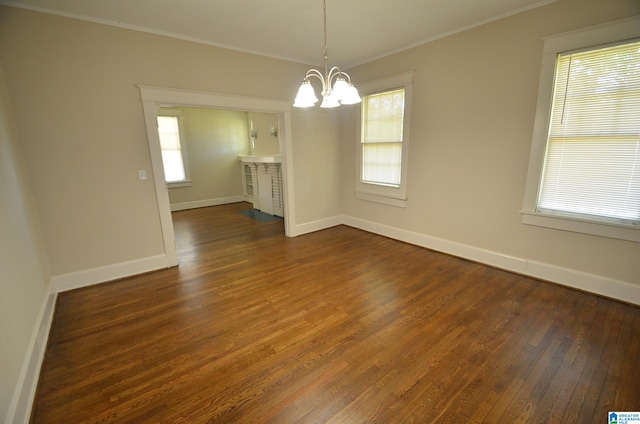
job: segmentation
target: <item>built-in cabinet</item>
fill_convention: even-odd
[[[268,214],[284,217],[284,209],[283,188],[281,165],[279,156],[240,156],[243,186],[243,194],[246,200],[252,203],[254,208]]]
[[[253,173],[251,165],[246,163],[242,163],[242,179],[244,190],[244,195],[246,200],[252,201],[254,194],[254,182]]]

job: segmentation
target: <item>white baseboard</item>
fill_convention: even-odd
[[[574,270],[534,261],[528,261],[525,274],[538,278],[599,295],[637,305],[640,305],[640,286],[628,282]]]
[[[247,201],[244,195],[240,195],[238,196],[234,196],[217,198],[186,202],[178,203],[174,203],[170,205],[172,211],[176,211],[206,207],[240,202]]]
[[[342,221],[346,225],[405,242],[459,257],[520,273],[524,273],[526,269],[526,260],[463,244],[423,234],[359,219],[351,217],[345,216]]]
[[[164,254],[136,260],[119,263],[101,267],[65,274],[57,275],[52,278],[52,282],[57,292],[61,292],[127,277],[139,274],[172,266],[168,257]]]
[[[53,319],[57,294],[61,292],[147,272],[172,266],[167,255],[158,255],[152,257],[66,274],[54,276],[50,280],[47,291],[42,303],[18,379],[8,414],[8,422],[25,424],[29,422],[32,407],[36,392],[38,380]]]
[[[302,224],[297,224],[295,227],[295,234],[292,234],[292,236],[296,236],[305,234],[325,229],[336,226],[342,224],[342,216],[336,216],[327,218],[306,223]]]
[[[640,305],[640,286],[627,282],[576,270],[507,255],[422,234],[343,215],[341,220],[343,224],[408,243],[449,254],[502,269],[544,280],[629,303]]]
[[[19,375],[7,416],[7,423],[22,424],[28,424],[30,417],[33,403],[35,398],[40,372],[43,362],[49,334],[53,319],[57,295],[54,285],[50,282],[38,313],[32,334]]]

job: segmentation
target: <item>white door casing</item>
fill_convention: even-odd
[[[140,90],[148,141],[154,183],[162,232],[167,267],[176,266],[178,262],[172,218],[167,186],[165,180],[156,118],[158,109],[167,106],[180,107],[178,106],[274,113],[278,115],[280,131],[280,143],[283,186],[285,236],[294,237],[295,219],[293,192],[292,146],[291,129],[291,103],[286,101],[228,95],[186,90],[138,85]]]

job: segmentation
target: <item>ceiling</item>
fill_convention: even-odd
[[[0,4],[4,4],[145,31],[253,53],[315,65],[322,65],[323,37],[323,0],[29,0],[0,0]],[[339,66],[344,69],[506,16],[551,3],[558,0],[327,0],[327,25],[329,58],[330,66]]]

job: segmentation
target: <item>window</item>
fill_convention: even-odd
[[[158,132],[160,141],[165,181],[170,184],[170,187],[176,187],[183,186],[189,182],[189,178],[186,158],[186,154],[183,141],[184,137],[181,125],[180,110],[175,110],[161,109],[157,116],[158,128]]]
[[[544,59],[539,99],[538,112],[523,218],[525,223],[631,240],[640,241],[640,118],[640,40],[629,40],[612,43],[609,37],[595,37],[595,41],[608,42],[592,47],[564,50],[553,54],[553,69],[551,85],[544,74],[549,72],[550,58]],[[551,44],[569,44],[566,40],[551,40]],[[545,96],[543,83],[551,86],[550,92]],[[537,176],[538,183],[534,190],[532,179]],[[572,42],[578,41],[577,34],[571,34]],[[545,123],[541,125],[542,113],[546,113]],[[548,101],[546,109],[539,104]]]
[[[610,219],[630,220],[636,222],[640,220],[640,42],[625,44],[574,53],[559,54],[557,61],[554,95],[543,177],[538,202],[538,211],[561,212]]]
[[[363,95],[360,135],[358,142],[358,178],[356,184],[356,196],[360,199],[404,207],[406,202],[406,184],[408,149],[408,128],[412,74],[410,73],[359,85]]]
[[[397,187],[401,184],[402,152],[404,107],[404,88],[387,92],[365,96],[363,100],[362,135],[362,181],[366,183]]]

